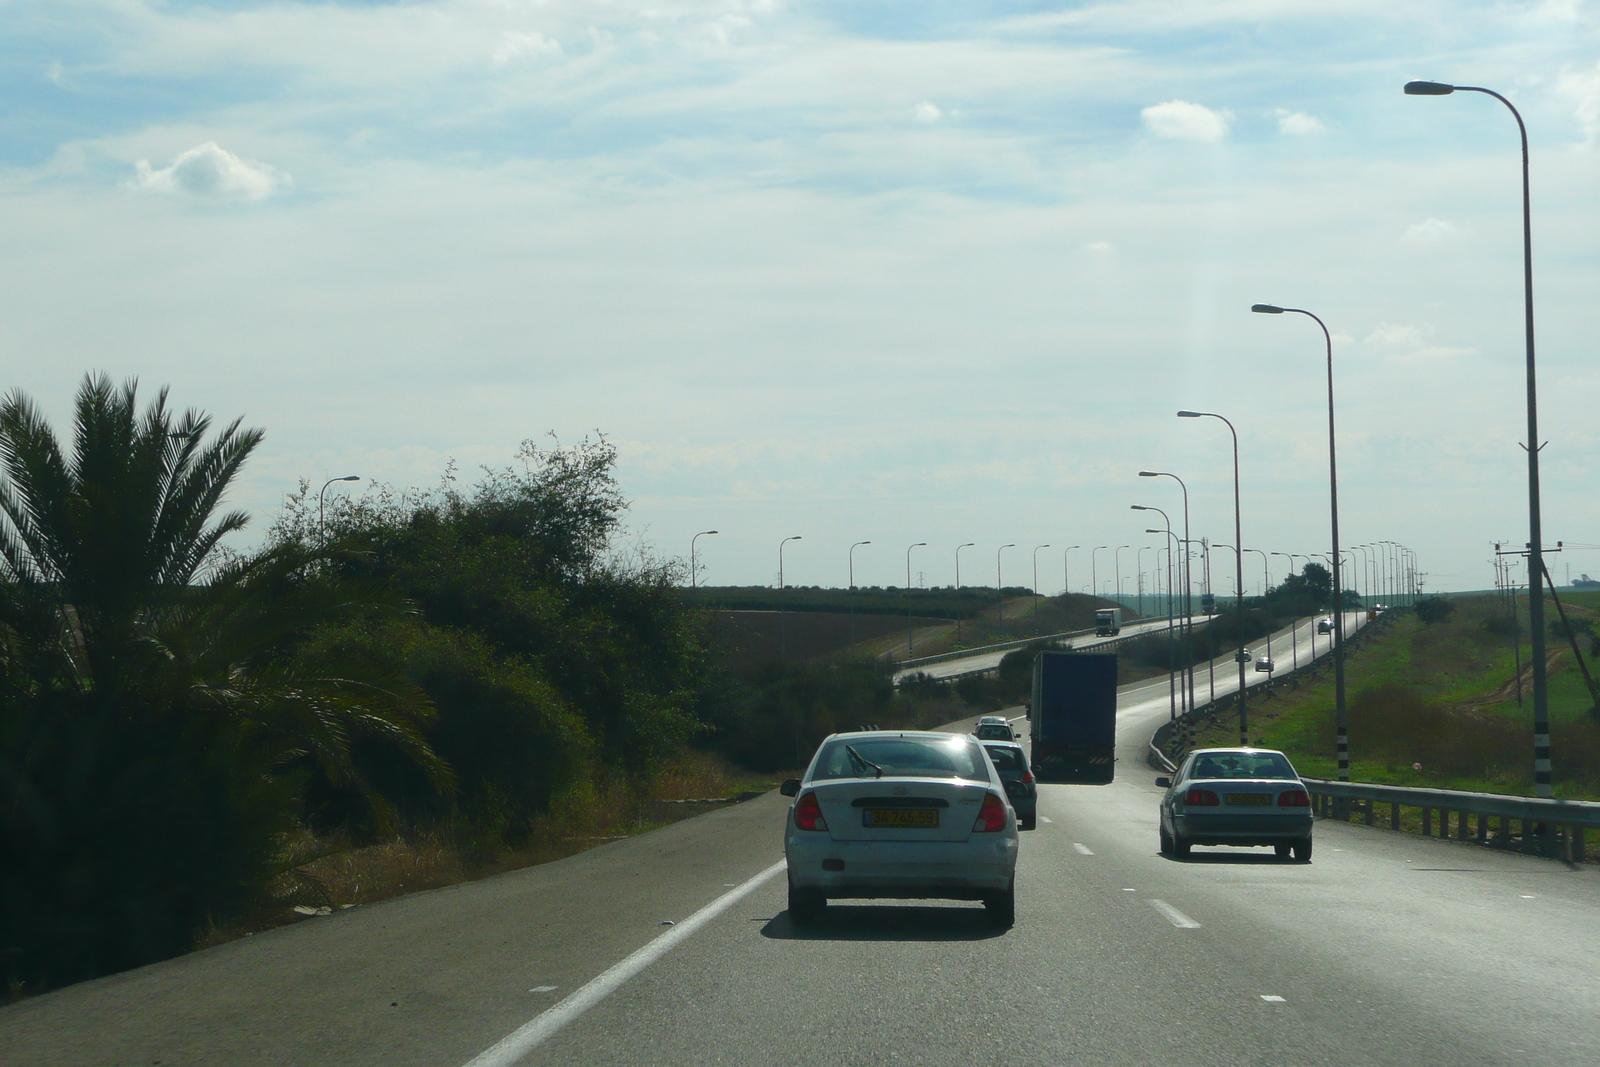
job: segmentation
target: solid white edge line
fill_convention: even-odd
[[[510,1067],[633,977],[716,917],[786,868],[786,862],[781,860],[744,883],[717,898],[599,975],[468,1062],[464,1067]]]
[[[1173,926],[1183,929],[1192,929],[1201,928],[1201,924],[1189,917],[1179,910],[1166,902],[1158,899],[1147,899],[1147,902],[1171,922]]]

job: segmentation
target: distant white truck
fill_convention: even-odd
[[[1122,627],[1122,609],[1118,608],[1097,609],[1095,616],[1095,631],[1098,636],[1106,636],[1119,634]]]

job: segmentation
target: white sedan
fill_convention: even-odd
[[[802,779],[786,780],[781,792],[794,798],[785,833],[790,919],[803,925],[820,918],[830,898],[869,898],[982,900],[994,925],[1007,928],[1014,922],[1015,876],[1019,838],[1015,813],[1007,800],[1004,785],[982,747],[971,736],[946,733],[873,731],[832,735],[822,743]]]

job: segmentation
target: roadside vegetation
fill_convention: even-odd
[[[613,449],[601,439],[570,447],[525,445],[510,465],[416,491],[377,486],[320,511],[307,485],[290,497],[259,550],[240,556],[222,545],[249,520],[221,504],[263,433],[168,409],[164,391],[141,407],[134,387],[91,376],[81,386],[66,442],[23,395],[0,403],[0,982],[11,997],[132,967],[278,923],[550,859],[772,787],[835,728],[936,725],[970,712],[952,693],[894,692],[887,664],[864,660],[740,663],[721,642],[712,612],[683,596],[678,565],[626,546]]]
[[[1352,780],[1522,795],[1533,795],[1531,701],[1526,604],[1488,595],[1419,600],[1418,611],[1387,613],[1347,660],[1348,711]],[[1551,604],[1552,636],[1548,643],[1552,745],[1557,797],[1600,800],[1600,724],[1591,695]],[[1251,708],[1252,738],[1265,746],[1285,750],[1302,773],[1317,777],[1335,777],[1332,666],[1325,663],[1318,676],[1294,688],[1279,683],[1271,699],[1254,698]],[[1597,608],[1581,594],[1562,596],[1581,654],[1594,673],[1598,648],[1592,638]],[[1237,743],[1237,723],[1225,707],[1196,741],[1199,745]],[[1518,664],[1523,698],[1518,700]]]

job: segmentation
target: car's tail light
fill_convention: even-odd
[[[1278,806],[1293,807],[1309,807],[1309,797],[1307,792],[1299,790],[1282,792],[1278,799]]]
[[[1023,769],[1022,782],[1027,785],[1033,785],[1035,782],[1035,777],[1030,768],[1026,766]]]
[[[1007,824],[1006,809],[1005,804],[998,795],[991,792],[987,793],[973,828],[974,833],[1003,831]]]
[[[827,831],[828,827],[819,803],[814,792],[807,792],[798,799],[794,809],[794,821],[797,829],[808,831]]]
[[[1217,806],[1221,803],[1218,795],[1212,790],[1197,788],[1191,788],[1184,794],[1184,804],[1191,806]]]

